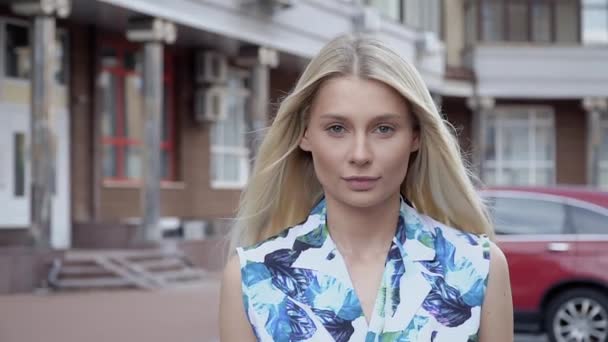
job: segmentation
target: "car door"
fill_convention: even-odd
[[[573,226],[577,233],[576,261],[579,279],[598,282],[604,286],[608,287],[608,253],[608,209],[576,200],[570,200],[567,204],[568,215]]]
[[[497,235],[497,243],[506,255],[509,266],[513,296],[514,308],[520,318],[529,315],[539,315],[542,298],[548,289],[557,284],[571,272],[574,266],[575,248],[574,242],[576,238],[568,222],[564,200],[558,196],[512,191],[500,191],[485,195],[490,200],[492,217]]]

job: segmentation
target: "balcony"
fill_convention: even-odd
[[[605,65],[608,60],[608,46],[558,45],[515,45],[504,44],[498,45],[482,44],[471,48],[465,57],[466,64],[474,70],[477,80],[477,87],[481,96],[487,96],[509,98],[580,98],[588,96],[605,96],[608,88],[608,70]]]

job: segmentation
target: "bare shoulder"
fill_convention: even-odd
[[[240,261],[238,255],[235,254],[229,258],[226,264],[223,272],[222,281],[222,289],[227,288],[225,287],[231,288],[235,288],[240,289],[241,278]],[[233,286],[237,284],[240,286]]]
[[[223,273],[220,297],[220,311],[219,315],[220,331],[220,341],[255,341],[255,337],[246,315],[242,295],[241,279],[240,262],[238,256],[234,255],[228,260]]]
[[[480,337],[479,341],[483,342],[490,341],[513,341],[513,308],[509,272],[507,260],[501,249],[494,243],[490,241],[490,264],[487,289],[484,301],[482,307],[482,312],[480,330]]]

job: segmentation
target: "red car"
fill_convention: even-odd
[[[483,190],[482,195],[487,201],[491,211],[497,235],[497,243],[505,253],[509,265],[513,295],[516,331],[545,331],[551,341],[608,341],[608,192],[604,192],[572,187],[535,188],[525,187],[497,187]]]

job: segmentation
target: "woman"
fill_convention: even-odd
[[[456,140],[439,114],[426,87],[414,68],[374,38],[348,35],[337,38],[326,45],[307,67],[293,91],[282,103],[274,121],[261,145],[250,181],[242,196],[232,241],[238,252],[227,263],[222,283],[220,311],[220,334],[223,341],[513,341],[512,309],[508,270],[504,255],[489,239],[491,228],[485,209],[470,180],[471,175],[464,167]]]

